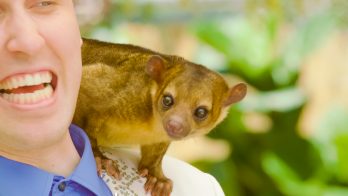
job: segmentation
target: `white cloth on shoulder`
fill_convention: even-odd
[[[173,190],[171,196],[193,196],[197,195],[202,196],[224,196],[224,194],[221,187],[214,177],[201,171],[187,163],[169,156],[165,156],[162,165],[164,174],[173,181]],[[103,149],[106,156],[111,159],[116,161],[121,172],[122,177],[121,180],[117,180],[103,172],[102,177],[113,193],[117,193],[118,196],[139,196],[150,195],[150,193],[146,194],[144,190],[144,183],[146,182],[146,178],[140,177],[137,173],[137,167],[140,157],[138,152],[122,149]]]

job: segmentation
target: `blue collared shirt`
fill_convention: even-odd
[[[81,158],[79,163],[71,175],[66,178],[45,171],[33,166],[8,159],[4,157],[0,156],[0,196],[47,196],[51,195],[56,196],[60,195],[75,196],[90,196],[94,195],[103,196],[111,196],[112,193],[104,182],[97,174],[96,165],[89,140],[87,136],[82,129],[72,124],[69,129],[74,144]]]

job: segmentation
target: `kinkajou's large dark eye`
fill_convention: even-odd
[[[196,119],[200,120],[204,120],[207,116],[208,114],[208,110],[204,107],[201,106],[197,108],[196,109],[194,113],[194,117],[195,115]]]
[[[174,100],[172,96],[168,94],[167,94],[163,96],[162,100],[162,104],[165,109],[167,109],[171,107],[174,103]]]

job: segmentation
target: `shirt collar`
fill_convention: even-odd
[[[0,195],[34,195],[43,196],[43,195],[47,196],[50,191],[53,179],[53,175],[30,165],[14,161],[1,156],[0,157],[0,174],[1,172],[0,181],[1,187],[0,191]]]
[[[8,159],[4,157],[0,156],[0,185],[1,183],[0,195],[11,193],[15,193],[12,195],[48,195],[50,191],[53,180],[54,174],[45,171],[33,166]],[[97,174],[96,165],[89,140],[86,134],[78,127],[72,124],[69,129],[74,144],[81,157],[80,162],[73,172],[66,180],[73,180],[98,195],[111,195],[106,185]]]

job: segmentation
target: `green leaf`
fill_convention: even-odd
[[[282,63],[274,64],[274,68],[272,70],[272,74],[275,82],[280,85],[288,84],[297,74],[305,56],[307,55],[316,48],[327,39],[334,29],[336,25],[336,21],[330,12],[322,12],[311,17],[307,22],[305,19],[303,25],[299,25],[298,29],[288,41],[283,49],[282,56],[281,54]]]
[[[239,65],[238,67],[243,73],[252,77],[259,77],[270,68],[270,64],[273,59],[271,49],[271,42],[270,33],[267,28],[274,28],[274,25],[267,26],[266,24],[260,25],[255,24],[248,20],[236,17],[231,19],[217,22],[206,22],[200,21],[195,27],[195,33],[202,42],[207,44],[214,48],[225,56],[227,60],[235,64]]]
[[[324,185],[322,183],[314,181],[303,182],[295,172],[289,167],[281,159],[271,152],[264,154],[262,162],[263,167],[265,171],[274,181],[285,195],[298,196],[312,196],[323,195],[319,193],[321,193]]]
[[[335,105],[330,107],[327,111],[322,117],[318,124],[314,129],[315,133],[310,139],[320,152],[321,153],[321,157],[325,165],[326,170],[331,174],[335,175],[346,182],[348,182],[348,169],[346,165],[348,165],[348,161],[346,156],[347,146],[345,143],[348,143],[347,139],[348,135],[347,131],[348,129],[348,111],[343,107],[339,105]]]
[[[257,111],[266,112],[275,111],[284,112],[298,108],[304,104],[306,99],[302,91],[295,87],[291,88],[288,88],[276,90],[268,92],[264,92],[257,94],[247,96],[246,99],[241,102],[240,105],[243,110],[250,111]]]
[[[348,183],[348,133],[344,133],[346,134],[340,134],[336,136],[335,140],[335,144],[337,152],[338,163],[337,172],[339,179],[340,180],[344,182]]]

